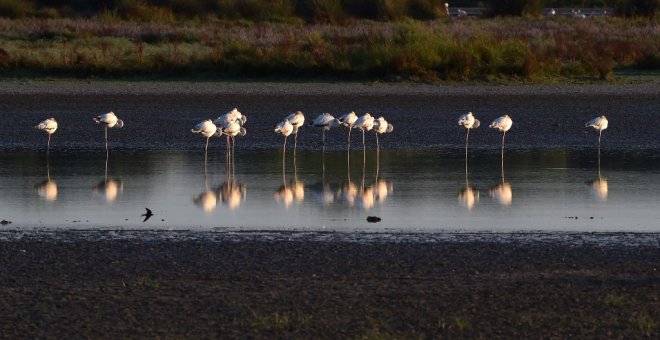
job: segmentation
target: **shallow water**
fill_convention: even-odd
[[[294,230],[380,231],[519,231],[527,230],[588,232],[593,231],[660,232],[660,211],[657,203],[660,198],[660,154],[635,152],[603,155],[599,176],[596,151],[508,151],[505,156],[503,180],[500,165],[500,154],[495,151],[473,151],[468,160],[467,182],[464,154],[456,152],[393,150],[381,151],[378,169],[375,151],[369,149],[364,170],[361,150],[352,150],[349,171],[346,151],[315,152],[299,151],[296,156],[296,171],[293,165],[293,152],[287,149],[287,163],[283,178],[280,150],[236,150],[234,176],[227,178],[224,147],[210,148],[206,177],[203,151],[110,151],[106,177],[105,152],[51,152],[48,161],[44,152],[0,152],[0,218],[14,222],[0,228],[7,229],[57,228],[94,229]],[[155,215],[143,223],[144,207],[149,207]],[[366,216],[378,216],[383,220],[378,223],[367,223]]]

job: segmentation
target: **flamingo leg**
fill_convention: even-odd
[[[376,181],[378,181],[379,173],[379,139],[378,134],[379,133],[375,132],[377,145],[377,159],[376,176]]]
[[[285,178],[285,157],[286,143],[288,136],[285,136],[284,143],[283,142],[282,163],[282,174],[283,184],[285,184],[286,183]]]
[[[602,130],[599,130],[599,136],[598,153],[598,163],[599,181],[601,178],[601,157],[601,142]]]
[[[362,130],[362,134],[363,148],[363,178],[364,176],[364,170],[366,162],[366,155],[365,138],[365,130]]]
[[[205,166],[206,168],[207,158],[207,151],[210,137],[207,137],[207,140],[205,146],[205,156],[204,160]]]
[[[469,134],[470,130],[468,127],[466,137],[465,157],[465,164],[466,180],[466,184],[467,182],[468,162],[468,152]]]
[[[108,152],[108,134],[107,130],[108,130],[107,126],[105,126],[105,140],[106,152]]]
[[[49,132],[48,136],[47,151],[47,156],[49,153],[50,143],[51,135]]]
[[[503,133],[502,143],[501,160],[501,165],[502,179],[503,184],[504,182],[504,144],[505,136],[506,132]]]
[[[295,160],[296,155],[297,145],[297,131],[294,135],[294,159]],[[296,162],[294,161],[294,163]]]
[[[235,175],[235,156],[234,152],[235,140],[233,136],[231,138],[231,157],[232,173],[232,177],[236,176]]]

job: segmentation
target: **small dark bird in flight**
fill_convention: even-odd
[[[146,209],[146,213],[141,215],[141,216],[145,216],[144,221],[143,219],[143,223],[147,221],[150,217],[154,215],[150,209],[146,208],[144,209]]]

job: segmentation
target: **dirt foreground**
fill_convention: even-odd
[[[469,237],[458,234],[451,237],[350,234],[253,234],[211,233],[203,235],[172,232],[123,234],[110,232],[67,232],[19,234],[5,231],[0,234],[0,337],[79,337],[108,338],[140,337],[375,338],[475,337],[482,338],[658,338],[660,334],[660,253],[657,234],[615,235],[574,234],[545,239],[536,235]]]

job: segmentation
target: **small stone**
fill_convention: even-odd
[[[367,219],[368,222],[373,223],[380,222],[382,219],[380,217],[374,216],[368,216]]]
[[[13,222],[9,221],[2,219],[4,220],[0,221],[0,225],[7,225],[12,223]]]

